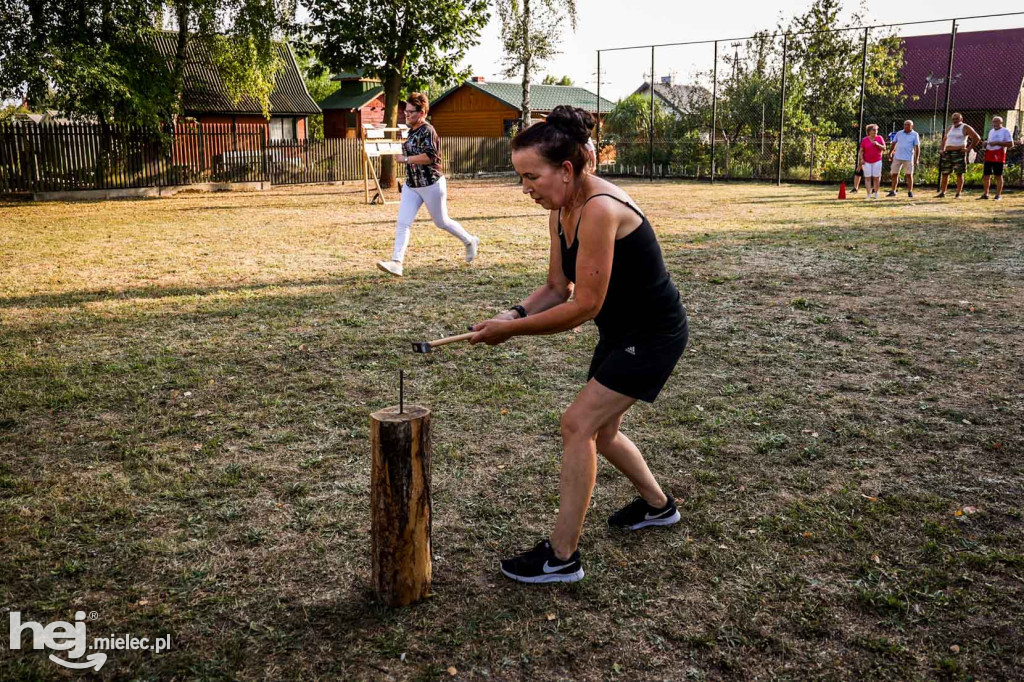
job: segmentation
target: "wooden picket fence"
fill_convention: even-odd
[[[163,131],[118,124],[104,126],[84,123],[39,123],[0,123],[0,192],[42,192],[175,186],[215,182],[265,182],[283,184],[363,181],[363,172],[360,139],[340,139],[285,141],[268,140],[266,126],[248,125],[181,123],[172,130]],[[459,176],[511,171],[510,139],[453,137],[441,139],[446,174]],[[398,178],[404,177],[404,165],[396,167]],[[380,159],[373,159],[378,173]]]

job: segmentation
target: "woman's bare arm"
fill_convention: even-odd
[[[532,314],[525,318],[507,321],[487,321],[474,326],[473,330],[479,333],[471,339],[471,343],[485,342],[491,344],[501,343],[512,336],[553,334],[571,329],[595,317],[602,307],[610,278],[616,231],[616,217],[609,200],[599,199],[590,203],[575,237],[579,244],[577,255],[575,296],[538,314]]]

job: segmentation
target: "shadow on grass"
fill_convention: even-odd
[[[151,286],[116,289],[80,290],[56,294],[41,294],[0,298],[0,308],[52,308],[72,307],[90,303],[137,299],[157,299],[196,296],[202,297],[226,293],[255,292],[278,288],[303,287],[340,287],[364,285],[369,282],[380,283],[388,280],[399,284],[398,280],[385,279],[384,275],[368,274],[335,277],[303,279],[287,279],[249,284],[196,286]],[[422,274],[450,274],[459,268],[453,267],[446,269],[433,269]],[[403,281],[417,281],[416,274],[413,270]]]

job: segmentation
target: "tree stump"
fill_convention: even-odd
[[[374,588],[381,599],[390,606],[403,606],[419,601],[429,593],[431,579],[430,410],[409,404],[401,414],[398,407],[390,407],[371,414],[372,469],[371,474],[371,533],[372,577]]]

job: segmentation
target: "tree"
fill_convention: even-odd
[[[602,127],[603,134],[602,147],[614,144],[617,162],[625,164],[646,164],[649,160],[649,153],[652,136],[651,121],[651,100],[648,95],[634,94],[618,101],[604,119]],[[675,128],[676,120],[657,98],[654,102],[654,120],[653,139],[663,141],[668,131]],[[668,162],[663,156],[668,149],[659,143],[656,149],[656,162]]]
[[[335,71],[362,69],[368,75],[379,77],[383,83],[385,98],[385,125],[393,128],[397,123],[397,111],[403,86],[417,87],[431,82],[449,84],[468,75],[455,69],[469,48],[478,43],[480,34],[489,17],[486,0],[417,0],[413,3],[394,0],[308,0],[310,23],[304,27],[304,40],[316,53],[319,60]],[[389,187],[394,183],[393,157],[387,156],[382,159],[382,186]]]
[[[777,151],[784,37],[786,45],[786,79],[784,168],[807,165],[814,135],[814,167],[820,172],[848,173],[845,158],[852,147],[848,141],[857,134],[865,31],[854,28],[864,19],[856,13],[848,22],[841,18],[839,0],[815,0],[807,12],[778,27],[775,32],[761,32],[746,41],[742,48],[722,56],[725,67],[718,70],[715,136],[719,167],[730,175],[734,166],[742,166],[755,175],[767,171]],[[865,80],[865,110],[879,114],[898,111],[903,99],[899,73],[904,60],[899,39],[887,32],[873,29],[868,34]],[[686,126],[709,132],[712,109],[712,70],[697,75],[705,90],[694,100],[692,115],[684,117]]]
[[[310,53],[299,52],[296,56],[296,61],[308,92],[314,101],[321,102],[336,91],[339,87],[337,83],[331,80],[331,72]],[[308,117],[309,135],[310,139],[323,139],[324,135],[323,114]]]
[[[566,75],[561,77],[560,79],[550,74],[545,76],[542,82],[543,85],[551,85],[572,86],[573,82],[570,77]]]
[[[521,126],[525,128],[531,125],[530,87],[532,78],[543,63],[558,53],[557,44],[563,18],[561,11],[565,12],[574,31],[577,25],[577,13],[576,0],[496,0],[496,5],[502,25],[505,56],[503,61],[505,77],[512,77],[521,73],[522,79],[522,97]]]
[[[859,30],[845,30],[863,25],[865,17],[855,12],[848,21],[842,21],[842,0],[815,0],[807,12],[794,18],[787,29],[790,34],[788,57],[795,76],[792,87],[803,92],[807,116],[818,134],[848,134],[858,126],[861,73],[863,58],[863,32]],[[895,105],[902,90],[899,72],[902,62],[902,51],[889,34],[874,30],[868,34],[868,56],[865,93],[880,106]]]
[[[28,113],[29,110],[21,104],[10,104],[0,107],[0,123],[9,121],[14,119],[15,116],[22,113]]]
[[[154,38],[162,26],[165,6],[162,0],[77,0],[72,4],[59,0],[0,0],[0,97],[27,98],[33,107],[50,106],[68,115],[93,118],[105,126],[111,121],[152,125],[173,119],[180,111],[186,51],[191,40],[205,41],[216,61],[229,92],[236,100],[247,94],[256,98],[267,112],[279,60],[273,42],[274,32],[290,18],[289,0],[270,1],[260,0],[172,0],[168,5],[174,15],[177,32],[176,54],[169,71],[166,58],[156,49]]]
[[[184,72],[189,43],[194,40],[204,43],[212,56],[230,98],[236,102],[244,96],[250,96],[260,103],[264,116],[269,119],[269,97],[273,90],[277,73],[283,65],[274,46],[275,36],[285,28],[294,24],[295,0],[168,0],[167,5],[172,15],[176,33],[176,48],[172,69],[172,91],[178,111],[184,87]]]
[[[650,141],[651,133],[651,98],[643,94],[634,94],[618,101],[605,118],[602,128],[607,134],[623,140],[638,142]],[[656,99],[654,103],[654,127],[655,139],[664,133],[672,124],[672,118],[660,101]]]
[[[154,20],[159,4],[145,0],[118,3],[111,0],[79,0],[72,4],[51,0],[0,0],[0,98],[26,99],[33,108],[54,107],[70,115],[89,116],[103,123],[115,118],[132,122],[153,121],[165,94],[166,78],[153,77],[163,68],[159,56],[146,39],[154,30]]]

